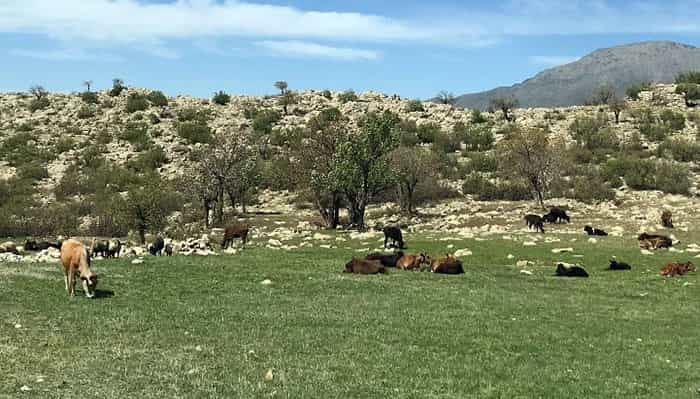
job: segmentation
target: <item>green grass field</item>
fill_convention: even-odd
[[[137,266],[124,259],[96,262],[94,268],[101,276],[99,289],[114,293],[94,300],[67,297],[58,265],[0,265],[0,397],[9,398],[443,398],[700,398],[700,291],[697,273],[667,280],[658,276],[658,270],[667,260],[687,260],[695,255],[661,252],[652,256],[641,255],[634,239],[609,238],[593,244],[562,235],[562,242],[526,247],[519,241],[502,240],[433,241],[426,236],[409,242],[412,251],[425,250],[435,255],[447,252],[447,245],[471,249],[475,255],[463,258],[468,273],[459,277],[395,271],[383,276],[355,276],[341,273],[344,262],[357,252],[346,249],[309,249],[284,252],[254,246],[235,256],[152,258]],[[588,279],[553,278],[554,261],[581,262],[592,276]],[[613,254],[635,266],[631,272],[603,271]],[[535,260],[532,276],[522,275],[514,265],[517,259]],[[576,253],[554,255],[550,249],[574,246]],[[275,376],[270,382],[263,378],[270,368]],[[260,284],[265,279],[273,280],[271,285]]]

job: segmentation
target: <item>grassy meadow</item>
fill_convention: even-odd
[[[667,280],[658,276],[658,270],[667,260],[686,260],[695,255],[666,252],[642,256],[633,238],[606,237],[595,244],[564,234],[561,242],[524,246],[522,240],[503,239],[439,241],[443,236],[436,234],[409,235],[409,250],[438,254],[469,247],[474,255],[463,258],[467,274],[457,277],[391,270],[389,275],[359,276],[340,273],[345,262],[363,246],[357,241],[335,249],[310,248],[280,252],[255,243],[236,256],[152,258],[136,266],[126,259],[93,262],[100,277],[100,298],[67,297],[58,265],[0,264],[0,398],[407,398],[698,398],[700,386],[700,284],[697,273]],[[555,261],[583,264],[591,275],[590,279],[565,279],[553,277]],[[634,265],[631,272],[604,271],[611,254]],[[514,266],[518,259],[535,261],[530,277]],[[575,253],[553,254],[551,248],[575,247]]]

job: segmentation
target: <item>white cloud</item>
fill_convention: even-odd
[[[379,58],[379,54],[374,51],[351,48],[335,47],[300,41],[262,41],[255,43],[259,46],[268,50],[274,55],[297,57],[316,57],[346,60],[375,60]]]
[[[9,55],[17,57],[31,58],[49,61],[99,61],[116,62],[123,61],[123,58],[112,54],[92,53],[82,49],[69,48],[69,49],[32,50],[22,49],[12,49],[9,51]]]
[[[562,65],[574,62],[580,59],[580,57],[574,56],[550,56],[539,55],[535,56],[530,56],[529,61],[533,64],[548,67],[553,67]]]

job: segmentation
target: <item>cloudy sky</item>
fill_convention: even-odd
[[[81,82],[92,79],[98,88],[108,87],[115,76],[123,79],[130,85],[160,89],[171,95],[182,94],[208,96],[216,90],[253,95],[273,93],[273,81],[286,80],[293,89],[374,90],[427,99],[442,89],[461,94],[519,82],[540,70],[572,61],[596,49],[645,40],[672,40],[700,46],[700,0],[503,0],[428,0],[246,0],[0,0],[0,54],[4,54],[3,72],[0,76],[0,91],[26,90],[30,85],[41,84],[53,91],[81,91]]]

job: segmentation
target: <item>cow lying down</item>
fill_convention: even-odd
[[[585,269],[580,266],[576,265],[570,265],[562,263],[557,263],[556,276],[563,277],[589,277],[589,274],[585,270]]]
[[[367,274],[381,274],[387,273],[386,267],[382,266],[380,262],[376,260],[367,260],[354,258],[346,264],[345,267],[344,273]]]
[[[447,255],[446,256],[433,260],[430,268],[431,272],[435,273],[456,275],[457,274],[464,274],[464,269],[461,261],[453,256]]]

